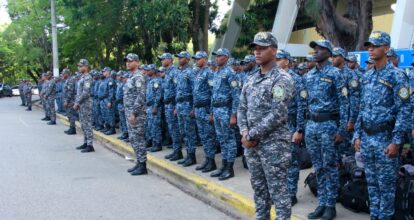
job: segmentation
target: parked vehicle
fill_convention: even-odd
[[[6,84],[0,84],[0,97],[12,97],[13,95],[13,94],[12,90],[10,86]]]

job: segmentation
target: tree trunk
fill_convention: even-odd
[[[205,6],[204,17],[203,34],[203,48],[208,54],[208,35],[209,25],[210,7],[210,0],[205,0]]]
[[[193,45],[193,52],[195,53],[200,50],[199,33],[200,25],[199,25],[200,7],[200,0],[194,0],[193,20],[192,24],[191,33]]]

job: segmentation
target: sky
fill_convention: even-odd
[[[11,22],[9,15],[8,15],[6,7],[7,7],[7,0],[0,0],[0,25],[7,24]],[[227,4],[229,0],[216,0],[218,3],[219,9],[219,13],[218,17],[215,22],[217,24],[219,24],[221,20],[224,16],[227,11],[231,8],[231,7],[232,6]],[[230,0],[231,4],[234,0]]]

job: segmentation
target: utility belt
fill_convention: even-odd
[[[393,120],[389,122],[384,123],[379,125],[371,126],[366,126],[361,119],[361,124],[363,129],[365,133],[369,135],[373,135],[384,132],[392,132],[393,128],[394,130],[395,121]]]
[[[324,122],[332,120],[337,121],[339,121],[339,113],[309,113],[309,119],[315,122]]]
[[[194,107],[197,108],[210,107],[211,103],[211,100],[206,100],[202,101],[194,102]]]
[[[212,106],[216,108],[225,107],[231,107],[232,103],[230,100],[225,100],[227,101],[213,101]]]
[[[176,102],[178,103],[185,102],[191,102],[192,100],[192,96],[182,96],[184,97],[180,97],[176,98]]]
[[[173,97],[166,99],[163,101],[165,105],[174,104],[175,104],[175,98]]]

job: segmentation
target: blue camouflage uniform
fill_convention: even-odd
[[[198,130],[201,141],[203,145],[206,158],[214,159],[215,151],[215,134],[214,125],[210,124],[209,117],[212,113],[211,104],[211,98],[213,78],[213,72],[206,66],[197,70],[194,75],[193,96],[193,100],[195,116]],[[203,51],[198,51],[193,58],[195,59],[206,58],[208,57],[207,53]]]
[[[222,150],[222,158],[226,161],[232,163],[235,159],[237,151],[237,146],[235,138],[234,129],[230,127],[230,118],[237,115],[237,109],[239,102],[240,89],[236,73],[227,65],[218,68],[218,71],[214,73],[212,96],[211,104],[213,108],[213,112],[216,134]],[[212,54],[214,55],[222,55],[229,56],[230,52],[226,48],[222,48]]]
[[[128,135],[127,122],[123,101],[124,88],[125,82],[121,80],[119,80],[117,84],[115,96],[115,104],[119,113],[120,128],[121,130],[122,135],[124,136]],[[126,78],[127,74],[126,74],[122,72],[119,73],[122,78]]]
[[[180,130],[176,128],[178,128],[178,118],[174,114],[175,106],[176,89],[176,85],[174,81],[176,77],[177,72],[177,68],[175,66],[171,66],[165,70],[165,77],[162,82],[163,95],[163,99],[165,110],[165,114],[168,128],[172,141],[174,150],[177,151],[181,149],[181,139]],[[168,53],[164,53],[158,58],[163,59],[173,59],[172,55]]]
[[[176,103],[176,109],[178,117],[180,132],[183,136],[186,145],[187,153],[195,153],[197,139],[195,119],[190,117],[190,113],[193,109],[193,99],[192,94],[194,75],[191,66],[187,66],[183,67],[179,67],[175,76],[174,82],[176,83],[176,98],[175,96]],[[190,59],[191,57],[189,53],[184,51],[179,54],[175,55],[178,57],[184,57]]]
[[[337,69],[328,61],[323,67],[315,67],[306,74],[303,79],[303,84],[304,88],[300,93],[302,103],[298,106],[299,108],[298,114],[303,115],[303,110],[307,108],[309,113],[309,119],[306,124],[305,135],[306,146],[310,153],[317,177],[317,185],[319,206],[324,207],[334,208],[335,206],[338,193],[338,175],[337,150],[335,144],[335,135],[340,134],[343,138],[345,135],[345,128],[348,117],[348,89],[343,79]],[[330,42],[326,40],[320,40],[309,43],[311,47],[319,46],[327,49],[332,53],[332,46]],[[297,125],[304,124],[303,121],[299,121]]]
[[[114,105],[113,105],[115,97],[114,98],[116,87],[115,82],[111,76],[109,76],[102,80],[102,81],[99,86],[99,90],[98,94],[100,101],[100,107],[102,114],[104,122],[104,126],[105,126],[109,129],[114,129],[115,127],[115,118]],[[109,108],[108,109],[107,105],[111,102],[112,106],[113,107]],[[110,71],[110,68],[106,69],[106,68],[102,71]]]
[[[161,112],[162,102],[162,82],[161,78],[154,76],[153,78],[149,77],[147,82],[146,93],[146,102],[147,122],[147,126],[145,130],[146,132],[147,141],[151,140],[153,147],[161,146],[161,137],[162,139],[161,130],[161,116],[162,110]],[[155,66],[156,65],[152,64],[147,66],[144,70],[151,71],[155,71]],[[157,109],[157,112],[154,114],[152,109]]]
[[[56,83],[56,96],[57,112],[62,113],[64,109],[63,106],[63,87],[65,82],[66,81],[60,78]]]
[[[370,209],[370,216],[383,220],[391,219],[394,213],[394,205],[398,164],[398,157],[390,158],[384,152],[390,143],[402,146],[403,136],[407,129],[410,110],[410,103],[409,84],[406,76],[389,62],[380,69],[373,68],[369,70],[362,76],[361,85],[361,94],[360,111],[358,117],[354,139],[361,139],[361,146],[360,150],[364,163],[369,195]],[[379,31],[373,31],[365,45],[382,46],[382,45],[389,46],[390,42],[390,37],[387,33]]]
[[[100,85],[102,81],[100,78],[99,74],[94,71],[93,70],[93,75],[94,75],[98,78],[93,81],[92,89],[93,99],[93,118],[94,124],[97,129],[101,129],[103,125],[102,120],[102,115],[100,109],[99,90]]]

